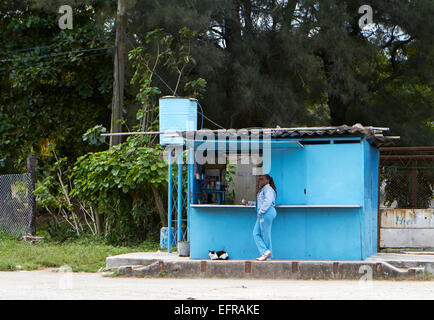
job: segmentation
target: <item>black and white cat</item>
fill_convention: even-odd
[[[229,258],[227,253],[224,251],[220,251],[214,252],[216,251],[209,251],[209,255],[211,260],[227,260]]]

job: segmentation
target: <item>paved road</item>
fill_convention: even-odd
[[[48,270],[34,271],[0,272],[0,299],[165,299],[185,299],[189,298],[202,299],[313,299],[434,299],[434,281],[373,281],[369,282],[337,280],[313,281],[289,280],[204,279],[159,279],[105,277],[100,273],[61,273]]]

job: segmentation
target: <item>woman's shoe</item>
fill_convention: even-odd
[[[271,253],[270,249],[269,251],[268,249],[261,257],[255,259],[259,261],[264,261],[268,259],[270,257]]]

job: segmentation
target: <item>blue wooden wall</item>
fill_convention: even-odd
[[[368,257],[377,252],[377,236],[378,228],[377,230],[378,212],[378,181],[379,149],[370,145],[366,140],[363,141],[364,153],[364,203],[365,237],[364,256]]]
[[[329,144],[307,145],[301,149],[273,149],[271,153],[271,169],[270,174],[274,179],[278,191],[277,204],[312,204],[316,205],[329,204],[337,204],[362,205],[364,197],[363,145],[359,143],[351,143],[349,144]]]
[[[362,259],[362,248],[360,238],[360,209],[352,208],[327,209],[319,208],[308,209],[278,208],[272,231],[273,259],[318,259],[357,260]],[[254,259],[260,255],[255,245],[252,233],[256,218],[255,208],[192,208],[191,213],[190,257],[194,259],[208,259],[208,250],[222,250],[227,251],[231,259]]]

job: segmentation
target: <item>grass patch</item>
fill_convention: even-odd
[[[64,265],[70,266],[74,272],[96,272],[106,264],[106,257],[121,254],[133,252],[146,252],[159,250],[159,243],[153,242],[144,242],[134,246],[115,246],[107,244],[102,240],[86,237],[81,239],[69,240],[61,242],[50,240],[44,240],[34,245],[25,242],[5,234],[0,234],[0,271],[31,270],[48,267],[60,267]]]

